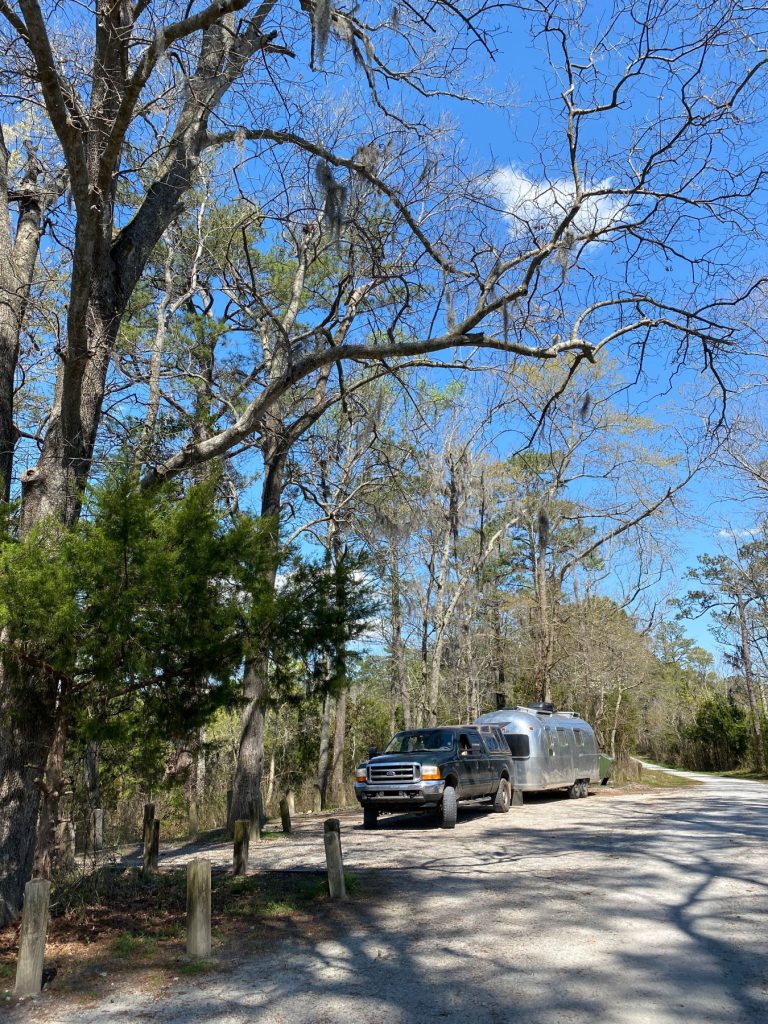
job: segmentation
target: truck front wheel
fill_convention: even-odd
[[[375,807],[363,807],[363,825],[364,829],[374,829],[377,827],[378,811]]]
[[[455,827],[457,818],[457,795],[456,790],[452,787],[445,787],[443,794],[443,798],[440,807],[440,827],[446,829],[452,829]]]

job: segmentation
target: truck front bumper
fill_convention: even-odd
[[[388,786],[380,784],[362,783],[355,783],[355,795],[362,807],[371,806],[381,810],[397,810],[420,809],[438,806],[443,797],[444,780],[425,782],[409,785],[396,785]]]

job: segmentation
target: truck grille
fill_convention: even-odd
[[[412,783],[420,779],[420,767],[416,764],[407,764],[392,763],[384,765],[368,765],[368,780],[372,783],[393,784]]]

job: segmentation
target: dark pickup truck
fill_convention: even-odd
[[[511,802],[511,781],[514,777],[514,764],[501,730],[493,726],[465,726],[461,725],[407,730],[396,734],[382,753],[373,755],[356,769],[355,794],[363,809],[363,824],[368,830],[376,827],[378,815],[383,812],[438,811],[442,828],[455,828],[459,800],[491,799],[494,811],[507,812]]]

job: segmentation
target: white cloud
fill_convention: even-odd
[[[572,180],[565,178],[548,181],[534,181],[512,166],[497,169],[491,177],[492,189],[504,205],[505,215],[513,235],[551,233],[573,206],[575,199],[575,188]],[[574,229],[579,235],[604,229],[621,222],[626,218],[627,206],[626,200],[605,196],[586,198],[572,223]],[[611,186],[609,179],[588,184],[586,191],[607,189]]]

